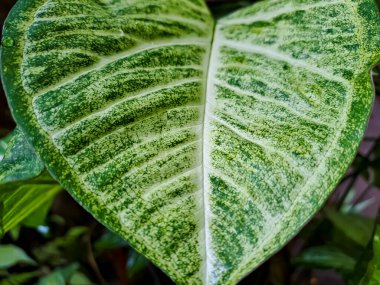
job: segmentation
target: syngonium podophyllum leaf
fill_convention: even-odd
[[[0,161],[0,184],[16,181],[24,180],[32,178],[38,176],[43,171],[44,167],[44,163],[35,152],[33,148],[27,141],[21,130],[16,129],[5,139],[9,139],[4,156]]]
[[[369,70],[380,57],[380,27],[378,15],[373,0],[271,0],[250,6],[218,21],[214,30],[212,18],[202,0],[72,0],[20,0],[5,23],[2,53],[2,78],[15,119],[49,169],[77,200],[97,218],[163,269],[179,284],[234,284],[287,242],[319,208],[336,184],[353,158],[365,128],[373,97]]]

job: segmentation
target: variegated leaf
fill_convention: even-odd
[[[369,70],[380,57],[380,26],[375,4],[370,0],[279,0],[265,1],[243,9],[217,22],[214,33],[213,20],[202,0],[20,0],[9,16],[4,31],[2,55],[3,81],[15,119],[50,170],[75,198],[101,222],[128,240],[133,246],[163,269],[179,284],[234,284],[285,244],[318,209],[335,186],[354,156],[365,127],[373,98]]]

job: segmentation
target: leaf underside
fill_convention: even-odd
[[[51,172],[70,193],[101,222],[125,238],[138,250],[158,265],[179,284],[234,284],[285,244],[320,207],[335,186],[353,158],[365,128],[373,97],[369,70],[380,57],[379,20],[374,2],[347,0],[334,1],[296,0],[263,1],[217,21],[214,32],[212,18],[202,0],[71,0],[20,0],[7,19],[3,36],[13,40],[13,46],[2,47],[2,78],[15,119]]]

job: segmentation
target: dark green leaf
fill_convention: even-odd
[[[361,280],[359,285],[379,285],[380,283],[380,226],[378,226],[374,237],[373,240],[373,257],[371,261],[369,262],[366,274],[365,275]]]
[[[380,211],[378,214],[376,227],[373,233],[372,242],[368,245],[366,250],[363,254],[356,267],[355,274],[351,277],[352,281],[349,285],[357,285],[355,284],[364,285],[380,285]]]
[[[319,247],[313,247],[306,250],[299,256],[294,259],[293,262],[298,265],[313,268],[330,269],[334,269],[345,272],[349,272],[353,270],[355,266],[355,259],[354,259],[341,251],[338,248],[325,246],[321,246]]]
[[[8,271],[4,269],[0,269],[0,277],[4,276],[8,276],[9,275]]]
[[[149,262],[145,257],[137,252],[131,248],[128,255],[127,266],[127,268],[128,278],[132,279],[134,278],[140,273],[148,266]]]
[[[94,246],[95,252],[100,253],[104,251],[127,246],[128,244],[127,242],[118,235],[115,234],[109,231],[106,232],[106,233],[102,235],[99,239],[95,241]]]
[[[324,212],[328,218],[336,228],[343,232],[346,236],[354,241],[360,245],[364,247],[367,245],[371,238],[375,222],[372,220],[356,214],[352,213],[342,213],[335,210],[331,208],[326,208]]]
[[[12,274],[8,277],[0,281],[0,285],[23,285],[28,284],[25,282],[27,282],[34,278],[39,276],[40,274],[41,273],[37,271],[35,272],[15,273]]]
[[[30,265],[34,265],[36,264],[34,260],[29,257],[24,251],[24,250],[14,245],[8,244],[10,245],[0,245],[0,268],[9,268],[19,263],[29,264]]]

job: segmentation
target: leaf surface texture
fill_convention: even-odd
[[[379,19],[374,2],[346,0],[337,1],[289,0],[264,1],[236,12],[214,23],[204,3],[197,0],[118,0],[102,1],[20,0],[7,20],[3,36],[14,40],[13,46],[2,48],[2,77],[16,121],[52,173],[73,196],[100,221],[125,238],[137,249],[163,269],[179,284],[234,284],[285,244],[320,207],[335,186],[353,158],[365,128],[373,97],[369,70],[379,59]]]

